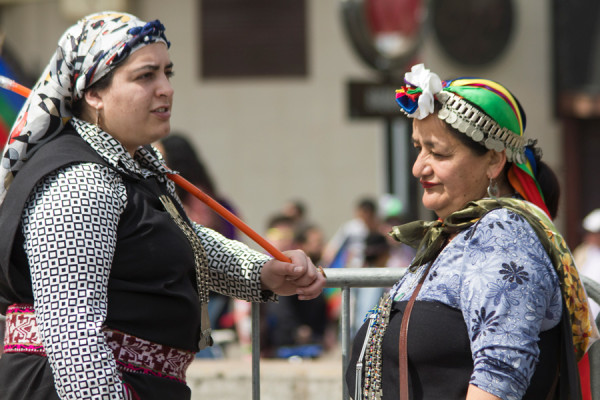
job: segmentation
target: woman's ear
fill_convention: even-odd
[[[507,162],[506,154],[506,150],[499,152],[492,150],[489,151],[490,157],[490,162],[488,168],[487,174],[489,179],[496,179],[502,172]]]
[[[92,108],[96,110],[100,110],[103,106],[102,97],[98,91],[93,89],[90,89],[85,91],[84,96],[84,101]]]
[[[82,102],[81,113],[80,118],[88,122],[92,123],[96,123],[97,119],[98,112],[103,108],[103,103],[102,98],[98,92],[92,89],[84,91],[84,97],[80,101]]]

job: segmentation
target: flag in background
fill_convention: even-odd
[[[9,136],[10,130],[20,110],[26,99],[18,94],[6,90],[0,89],[0,149],[1,151],[6,144]],[[18,80],[18,78],[1,55],[0,57],[0,75],[4,76],[11,79]]]
[[[326,301],[327,316],[332,320],[337,320],[339,316],[341,305],[341,288],[324,288],[323,291]],[[346,264],[348,256],[348,248],[349,238],[346,238],[338,250],[335,256],[328,267],[329,268],[343,268]]]

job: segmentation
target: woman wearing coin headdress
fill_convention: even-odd
[[[405,399],[535,399],[580,397],[576,363],[599,335],[588,310],[587,298],[568,248],[551,221],[556,215],[559,191],[556,177],[543,161],[535,141],[524,139],[525,115],[519,101],[503,86],[488,79],[466,78],[444,81],[420,64],[405,75],[406,85],[397,91],[397,102],[404,113],[413,119],[413,141],[417,156],[412,171],[423,187],[422,203],[439,217],[431,222],[418,221],[393,228],[392,237],[416,248],[417,252],[406,274],[381,300],[378,307],[369,314],[354,341],[352,358],[345,377],[354,400],[366,398]]]

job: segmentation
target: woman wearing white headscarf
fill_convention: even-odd
[[[0,250],[0,312],[7,315],[5,353],[0,360],[0,399],[190,399],[190,391],[185,382],[185,371],[197,351],[211,343],[206,307],[209,289],[251,301],[264,301],[275,298],[274,293],[309,299],[318,296],[325,281],[305,254],[299,251],[287,252],[293,263],[279,262],[188,220],[166,174],[173,173],[149,144],[169,134],[173,92],[170,80],[173,70],[163,26],[158,20],[146,23],[127,13],[103,12],[86,17],[67,30],[59,42],[57,50],[18,116],[2,158],[0,173],[0,228],[4,234]]]

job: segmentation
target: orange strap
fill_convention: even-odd
[[[264,238],[257,233],[240,219],[212,198],[181,176],[173,174],[167,174],[167,177],[188,192],[196,197],[203,202],[229,222],[235,226],[266,250],[266,251],[279,261],[290,263],[291,262],[290,258],[285,255]]]

